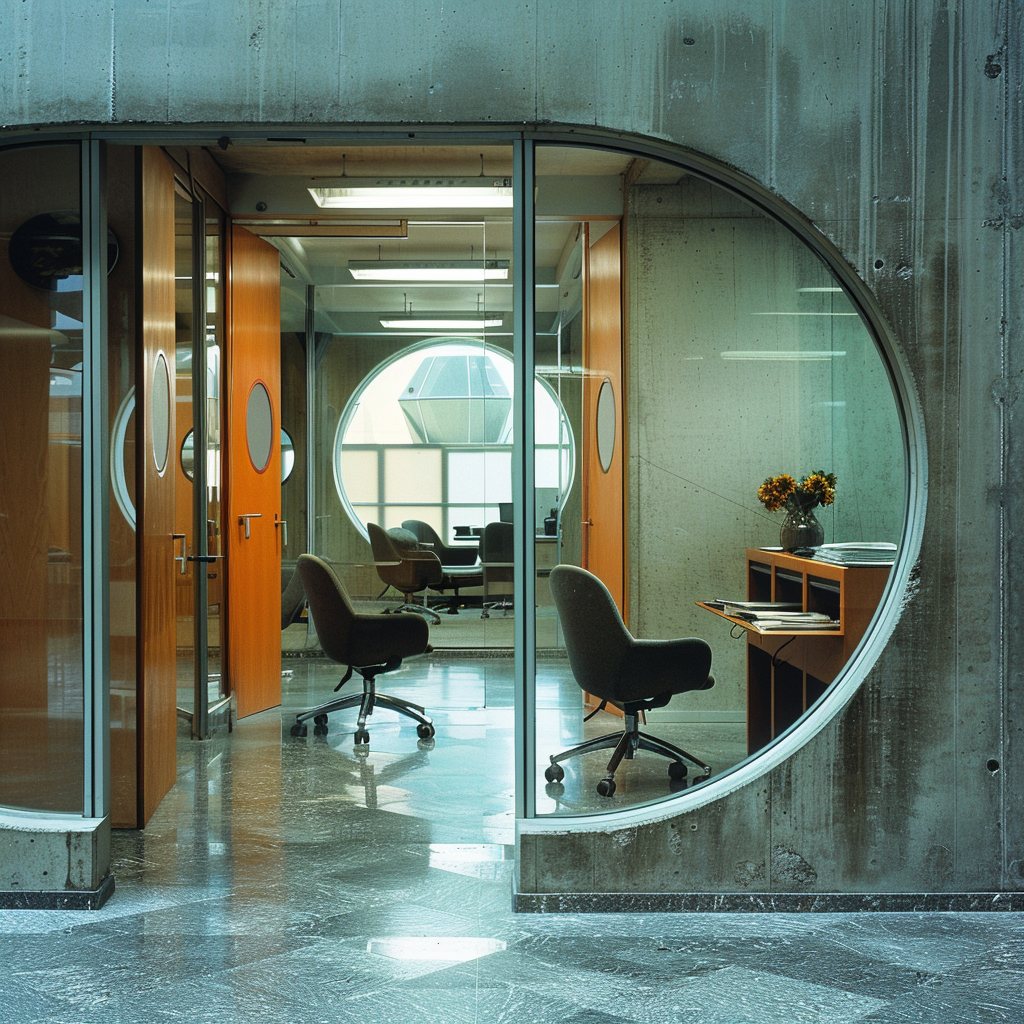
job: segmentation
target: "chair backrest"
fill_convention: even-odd
[[[500,522],[493,522],[486,525],[481,536],[479,550],[481,563],[500,562],[509,563],[514,560],[514,528],[512,523]]]
[[[306,599],[302,582],[297,566],[289,570],[286,566],[282,568],[282,585],[281,616],[282,630],[301,619],[301,615]]]
[[[634,640],[625,626],[610,592],[600,579],[588,571],[575,566],[560,564],[550,570],[549,584],[564,636],[568,659],[575,678],[581,688],[603,699],[610,699],[615,690],[619,668]]]
[[[342,664],[349,664],[349,642],[355,617],[355,612],[344,588],[333,568],[323,560],[311,554],[301,554],[297,562],[297,569],[308,603],[310,613],[322,648],[327,657]]]
[[[407,520],[402,522],[402,527],[416,536],[419,541],[431,545],[430,550],[437,555],[443,566],[466,566],[475,564],[477,557],[477,545],[465,545],[451,546],[444,543],[434,529],[428,523],[417,520]]]
[[[443,573],[441,563],[437,556],[428,550],[416,550],[399,546],[379,524],[366,523],[377,572],[381,580],[407,594],[415,593],[443,580]]]

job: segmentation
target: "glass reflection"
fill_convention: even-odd
[[[536,253],[538,279],[556,282],[557,307],[537,288],[537,361],[556,390],[577,436],[582,487],[560,518],[559,562],[584,567],[603,581],[633,636],[652,639],[699,637],[711,645],[714,687],[680,694],[647,713],[645,731],[691,752],[721,774],[779,736],[820,699],[848,662],[881,597],[904,517],[904,452],[900,419],[887,371],[868,328],[822,261],[786,228],[731,194],[672,165],[594,150],[537,148]],[[610,703],[600,710],[568,665],[562,634],[543,651],[544,621],[553,614],[538,595],[537,760],[534,790],[539,814],[589,813],[658,800],[704,776],[691,762],[685,779],[671,779],[675,762],[642,748],[615,769],[613,797],[597,791],[608,772],[609,750],[560,761],[564,779],[545,780],[550,757],[597,735],[623,729],[622,711]],[[838,478],[835,503],[816,509],[826,544],[809,559],[779,551],[783,515],[770,513],[757,497],[765,477],[791,473],[798,482],[819,467]],[[842,622],[841,627],[756,629],[748,620],[729,620],[709,602],[722,598],[786,603]],[[885,546],[883,565],[837,565],[853,542]]]
[[[0,407],[0,480],[0,548],[5,584],[0,590],[0,784],[0,803],[20,808],[81,813],[83,806],[83,658],[82,445],[83,267],[78,146],[68,145],[11,150],[0,153],[0,178],[19,187],[0,190],[0,233],[12,241],[0,260],[0,377],[10,383]]]

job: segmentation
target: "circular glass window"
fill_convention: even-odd
[[[395,524],[411,519],[429,521],[445,541],[472,535],[490,522],[510,518],[512,501],[512,448],[513,359],[506,350],[474,339],[438,338],[412,346],[376,367],[360,384],[344,409],[335,437],[334,464],[337,491],[354,524],[366,536],[366,522]],[[535,511],[538,530],[565,505],[572,490],[576,463],[575,443],[569,419],[552,385],[539,376],[535,383]]]

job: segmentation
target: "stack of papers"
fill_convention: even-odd
[[[801,630],[822,630],[839,629],[840,622],[823,613],[802,611],[799,603],[776,602],[736,601],[721,599],[704,603],[730,617],[744,620],[759,630],[793,632]]]
[[[839,565],[858,567],[891,566],[895,560],[897,549],[895,544],[880,542],[849,542],[822,545],[814,550],[813,559]]]

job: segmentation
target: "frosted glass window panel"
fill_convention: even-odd
[[[554,448],[537,448],[535,452],[535,486],[539,488],[556,488],[563,494],[568,488],[570,482],[568,474],[568,455],[566,451],[562,450],[562,462],[561,476],[559,470],[559,450]]]
[[[404,521],[414,519],[430,523],[439,519],[439,509],[435,506],[424,506],[402,505],[400,506],[389,506],[383,510],[383,525],[385,529],[401,527]]]
[[[449,509],[449,519],[453,528],[462,526],[477,527],[482,527],[491,522],[499,521],[499,508],[495,505],[485,507],[462,507]]]
[[[351,504],[375,503],[379,500],[378,453],[374,450],[353,450],[345,447],[341,454],[341,471],[345,492]]]
[[[535,384],[535,414],[534,418],[535,442],[541,444],[571,443],[566,435],[567,425],[561,410],[550,390],[538,380]]]
[[[448,466],[448,503],[453,504],[471,503],[476,504],[493,504],[511,501],[511,451],[458,451],[449,453]]]
[[[385,487],[384,500],[389,503],[398,502],[440,503],[442,499],[442,454],[441,449],[410,447],[406,448],[390,448],[385,450]]]

